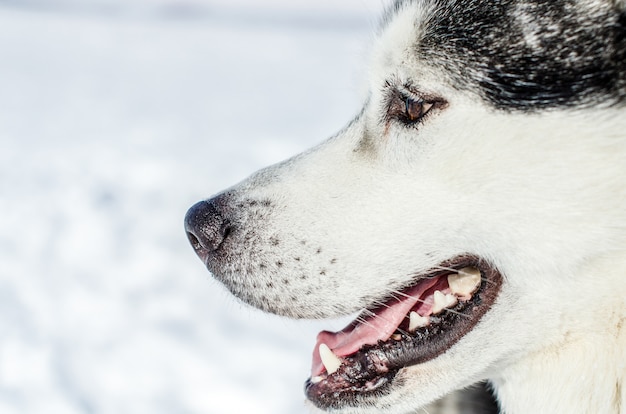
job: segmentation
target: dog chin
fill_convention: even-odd
[[[399,371],[394,380],[383,390],[371,395],[363,396],[356,396],[351,404],[337,404],[336,406],[320,408],[316,402],[309,400],[305,403],[309,412],[317,414],[329,413],[342,414],[414,414],[425,408],[434,401],[455,390],[472,385],[476,381],[460,381],[459,376],[451,375],[449,371],[438,368],[442,365],[455,366],[448,358],[448,362],[441,365],[437,359],[428,363],[404,368]],[[417,394],[414,390],[420,390]]]

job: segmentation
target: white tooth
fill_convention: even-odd
[[[454,294],[450,293],[445,295],[446,303],[446,308],[449,308],[454,306],[458,303],[458,299]]]
[[[412,311],[409,315],[410,319],[409,328],[408,327],[409,332],[413,332],[417,329],[428,325],[431,319],[427,316],[422,317],[416,312]]]
[[[467,267],[459,270],[458,274],[452,274],[448,276],[448,282],[450,289],[453,294],[465,297],[471,296],[479,288],[481,281],[481,273],[477,268],[471,267]]]
[[[459,302],[455,295],[451,294],[444,294],[440,291],[434,291],[434,301],[432,309],[432,314],[437,314],[439,313],[444,309],[455,305]]]
[[[341,365],[341,361],[338,356],[335,355],[326,344],[320,344],[319,349],[320,357],[325,368],[328,374],[330,375],[334,373],[338,370]]]
[[[437,314],[441,312],[445,307],[445,295],[440,291],[435,291],[434,294],[434,300],[433,304],[432,311],[433,314]]]
[[[312,384],[316,384],[320,382],[325,378],[321,376],[314,376],[316,377],[312,377],[310,381],[311,381]]]

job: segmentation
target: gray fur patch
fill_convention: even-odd
[[[443,67],[448,75],[450,83],[458,89],[473,92],[497,109],[516,111],[529,111],[552,108],[620,105],[626,101],[626,12],[619,9],[614,1],[534,0],[517,1],[453,0],[400,0],[395,3],[388,15],[392,15],[409,3],[420,3],[431,11],[425,22],[419,22],[424,29],[415,46],[420,58],[437,67]]]

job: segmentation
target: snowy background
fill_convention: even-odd
[[[260,167],[288,157],[335,133],[358,111],[363,95],[361,84],[369,44],[383,0],[0,0],[0,413],[223,414],[304,414],[303,382],[308,375],[316,332],[324,328],[340,328],[343,323],[289,321],[260,313],[236,302],[206,271],[189,246],[183,230],[183,216],[190,205],[242,179]]]

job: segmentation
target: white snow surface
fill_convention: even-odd
[[[339,329],[345,321],[291,321],[261,313],[237,302],[205,269],[190,247],[183,229],[183,216],[190,205],[239,181],[257,169],[293,155],[340,130],[358,111],[363,97],[361,82],[369,44],[383,0],[222,0],[218,1],[118,0],[5,0],[0,3],[0,414],[150,413],[305,414],[303,383],[309,373],[312,348],[319,329]]]

